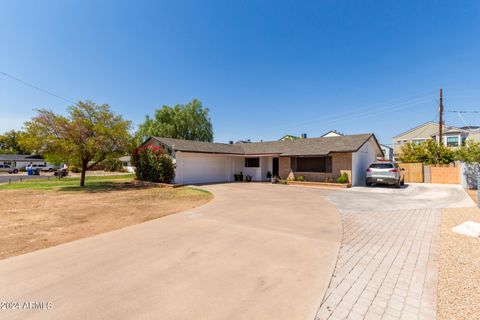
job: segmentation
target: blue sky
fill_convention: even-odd
[[[209,108],[217,142],[237,139],[274,140],[286,134],[307,133],[311,138],[332,129],[347,133],[374,132],[382,143],[391,143],[392,136],[426,121],[436,119],[439,87],[444,87],[445,109],[480,110],[480,1],[147,1],[0,1],[0,70],[73,101],[87,99],[111,105],[114,110],[137,124],[159,107],[199,99]],[[68,103],[0,75],[0,132],[21,128],[23,122],[32,117],[32,108],[46,107],[63,113]],[[463,116],[468,125],[480,125],[480,115],[468,114]],[[447,113],[445,117],[448,124],[464,125],[457,114]]]

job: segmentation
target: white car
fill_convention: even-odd
[[[11,174],[17,174],[19,170],[16,168],[9,165],[4,164],[0,164],[0,172],[7,172]]]
[[[56,170],[56,168],[54,166],[46,164],[33,164],[29,166],[28,166],[35,170],[36,169],[40,170],[41,171],[48,172],[52,172]]]
[[[397,163],[390,161],[386,161],[384,162],[375,162],[371,164],[367,170],[366,179],[366,185],[369,186],[373,184],[386,184],[393,185],[398,188],[402,185],[404,185],[404,169],[400,168]]]

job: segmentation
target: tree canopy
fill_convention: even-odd
[[[480,142],[479,142],[472,140],[467,140],[466,143],[457,150],[455,156],[456,160],[458,160],[469,163],[480,163]]]
[[[21,138],[22,132],[20,131],[10,130],[10,131],[3,133],[5,134],[0,135],[0,153],[20,154],[24,154],[28,152],[28,151],[19,144],[20,136]]]
[[[45,109],[36,110],[37,115],[24,124],[26,131],[20,142],[23,146],[44,156],[47,161],[54,163],[66,162],[81,167],[81,173],[80,186],[84,186],[86,172],[100,162],[109,157],[115,157],[123,155],[130,149],[131,141],[129,130],[131,126],[130,121],[124,120],[123,117],[112,112],[107,104],[98,105],[90,101],[80,102],[73,106],[69,107],[67,116],[56,114],[52,111]]]
[[[213,142],[213,130],[209,113],[209,109],[202,106],[202,104],[199,100],[195,99],[185,105],[178,104],[172,107],[166,106],[156,110],[153,118],[147,115],[144,122],[140,125],[136,135],[137,142],[141,143],[152,136],[158,136],[172,138],[201,141]]]
[[[449,164],[455,160],[455,152],[449,148],[443,145],[439,145],[434,139],[430,139],[418,144],[409,142],[403,145],[401,151],[400,161],[405,163],[420,162],[427,164]]]

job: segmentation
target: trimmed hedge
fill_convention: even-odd
[[[166,154],[163,148],[159,146],[146,146],[135,149],[132,155],[132,163],[136,168],[136,178],[143,181],[166,183],[171,183],[175,176],[175,166],[172,158],[170,155]]]

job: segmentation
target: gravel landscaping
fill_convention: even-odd
[[[441,251],[439,265],[438,302],[438,319],[478,319],[479,315],[480,295],[480,238],[469,237],[452,232],[451,228],[456,226],[468,220],[480,222],[480,210],[477,208],[453,208],[449,209],[444,209],[442,213],[441,232]]]

